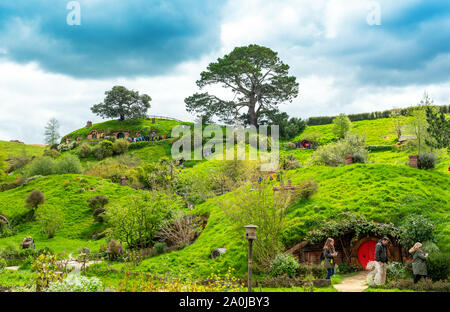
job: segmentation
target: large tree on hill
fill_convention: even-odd
[[[145,94],[140,95],[138,91],[129,90],[122,86],[114,86],[111,90],[105,92],[106,97],[102,103],[96,104],[90,108],[92,112],[104,118],[115,118],[119,117],[120,121],[127,119],[125,118],[132,119],[144,118],[148,109],[150,108],[151,97],[149,95]]]
[[[281,61],[276,52],[268,48],[256,45],[251,45],[242,47],[237,47],[229,54],[208,65],[207,70],[201,73],[201,78],[196,83],[200,89],[213,85],[219,85],[230,90],[233,95],[233,100],[222,99],[217,96],[207,93],[197,93],[185,99],[187,111],[209,119],[213,116],[219,117],[223,121],[229,124],[236,120],[246,119],[248,124],[258,127],[258,119],[264,111],[276,109],[279,104],[286,101],[292,101],[298,94],[298,84],[295,77],[288,75],[289,66]]]

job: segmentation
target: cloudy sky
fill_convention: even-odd
[[[309,0],[79,0],[81,25],[69,25],[75,9],[66,0],[1,0],[0,6],[0,140],[18,139],[27,143],[43,143],[43,127],[52,116],[61,122],[61,135],[84,126],[87,120],[97,122],[102,120],[91,113],[90,106],[102,101],[105,91],[118,84],[150,95],[153,99],[149,114],[169,116],[185,120],[195,119],[185,111],[184,98],[199,90],[194,83],[209,63],[229,52],[235,47],[254,43],[266,46],[278,52],[281,59],[291,67],[291,73],[296,76],[300,84],[300,96],[291,103],[282,104],[280,108],[293,116],[305,118],[313,116],[363,112],[409,106],[419,102],[425,89],[438,104],[450,104],[450,1],[446,0]]]

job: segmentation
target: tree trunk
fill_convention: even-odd
[[[120,119],[118,120],[123,121],[125,120],[125,117],[122,113],[120,116]]]
[[[248,112],[249,116],[249,124],[255,126],[257,128],[258,128],[257,117],[257,115],[255,111],[255,105],[250,105],[249,108]]]

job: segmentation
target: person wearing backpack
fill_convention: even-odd
[[[335,262],[334,257],[338,256],[336,250],[335,252],[334,243],[334,239],[328,237],[324,246],[323,251],[321,258],[323,258],[324,262],[324,265],[328,272],[326,279],[331,279],[331,276],[335,274]]]
[[[417,283],[422,277],[426,278],[427,276],[427,266],[426,262],[428,257],[428,254],[424,253],[422,250],[422,243],[418,242],[414,244],[414,245],[409,251],[409,253],[413,255],[413,259],[412,266],[414,278],[414,283]]]

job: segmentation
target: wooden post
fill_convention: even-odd
[[[248,292],[252,292],[252,244],[253,240],[251,239],[249,239],[248,258]]]

